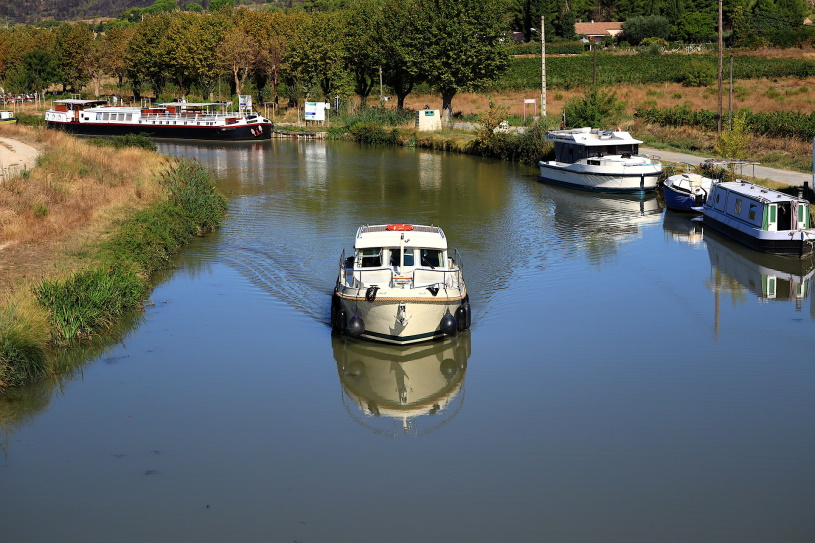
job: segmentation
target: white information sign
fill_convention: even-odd
[[[305,121],[325,121],[325,112],[330,106],[330,104],[325,102],[305,102]]]

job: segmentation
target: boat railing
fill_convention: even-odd
[[[339,263],[338,277],[343,285],[347,287],[360,289],[374,286],[391,288],[396,287],[404,287],[419,288],[436,287],[442,289],[460,289],[463,285],[462,272],[460,267],[453,269],[416,268],[408,272],[397,275],[392,267],[354,268],[353,257],[346,257],[343,250]]]
[[[142,114],[141,119],[148,121],[190,121],[213,122],[221,122],[230,119],[239,119],[241,116],[237,114],[205,113],[191,112],[184,112],[180,113],[154,113]]]

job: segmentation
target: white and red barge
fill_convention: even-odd
[[[159,138],[217,140],[229,140],[233,141],[271,139],[273,122],[255,113],[224,112],[226,104],[218,102],[202,103],[175,102],[144,106],[113,106],[102,100],[63,99],[54,101],[52,109],[46,111],[45,120],[48,127],[60,129],[80,135],[99,136],[142,134]]]

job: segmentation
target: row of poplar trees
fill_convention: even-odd
[[[278,103],[285,97],[292,105],[304,100],[356,94],[364,101],[382,82],[403,108],[405,98],[419,83],[427,83],[441,95],[443,109],[450,109],[454,95],[463,90],[476,89],[498,76],[508,63],[506,36],[510,17],[506,0],[351,0],[342,9],[329,11],[277,10],[270,11],[229,7],[213,12],[174,11],[148,15],[136,22],[120,20],[107,24],[103,33],[81,22],[48,28],[21,26],[0,30],[0,80],[6,93],[26,93],[58,89],[99,95],[103,82],[111,81],[120,91],[127,88],[136,100],[150,92],[157,97],[165,92],[211,96],[220,81],[229,81],[233,94],[244,94],[250,80],[262,100]]]

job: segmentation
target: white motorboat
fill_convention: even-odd
[[[815,230],[812,225],[809,202],[800,196],[793,196],[764,187],[743,181],[714,183],[703,209],[703,222],[705,226],[715,229],[755,250],[770,253],[803,258],[815,252]]]
[[[331,324],[336,331],[371,340],[397,344],[408,344],[454,335],[469,328],[471,320],[470,304],[463,277],[461,258],[457,251],[448,252],[447,239],[441,227],[403,224],[362,226],[357,230],[353,255],[346,257],[344,250],[339,263],[339,270],[331,306]]]
[[[545,140],[554,142],[555,152],[555,161],[539,161],[540,179],[553,183],[593,191],[615,193],[631,193],[640,194],[655,190],[662,170],[661,162],[654,157],[638,155],[640,141],[633,138],[627,131],[593,130],[589,127],[575,129],[548,131]]]

